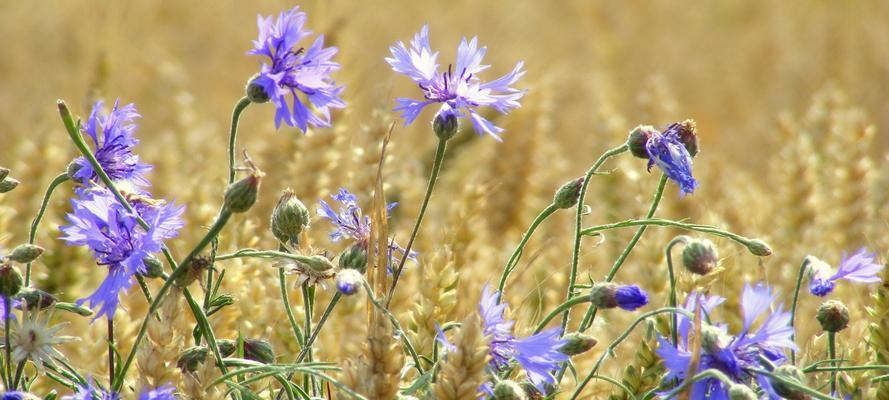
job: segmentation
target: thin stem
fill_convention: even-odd
[[[498,291],[500,294],[497,301],[498,305],[503,297],[503,294],[508,277],[515,269],[521,256],[525,246],[537,228],[542,222],[559,209],[554,204],[550,204],[537,216],[523,235],[521,240],[512,254],[503,270],[498,287]]]
[[[889,370],[889,365],[860,365],[858,366],[842,366],[820,367],[808,368],[801,370],[805,373],[829,372],[830,371],[838,372],[845,371],[877,370]],[[833,361],[829,361],[832,363]]]
[[[685,309],[665,307],[642,314],[619,336],[605,349],[583,381],[578,386],[570,399],[577,399],[583,389],[596,374],[599,369],[608,355],[613,353],[620,343],[626,339],[638,325],[648,318],[657,315],[665,313],[682,313],[690,318],[694,318],[693,314]]]
[[[232,114],[230,132],[228,153],[229,161],[229,184],[234,183],[235,173],[235,151],[239,119],[242,112],[251,102],[246,96],[240,99],[236,104],[233,110]]]
[[[22,377],[22,375],[24,368],[27,359],[22,359],[17,365],[16,372],[15,370],[15,375],[12,387],[13,391],[17,389]]]
[[[108,359],[109,365],[109,386],[114,380],[115,373],[114,360],[114,325],[112,317],[108,317],[107,320]]]
[[[796,311],[798,303],[799,295],[804,275],[810,261],[809,257],[805,257],[800,266],[798,273],[791,305],[789,325],[791,329],[791,341],[795,341],[794,324]],[[795,364],[796,358],[796,351],[791,348],[791,364]]]
[[[789,379],[787,378],[764,369],[752,368],[745,368],[746,371],[769,377],[772,381],[778,381],[785,385],[792,387],[817,399],[824,400],[836,400],[836,398],[822,393],[805,385],[801,384],[794,379]]]
[[[577,273],[579,263],[581,239],[582,219],[584,207],[585,195],[590,181],[593,175],[595,175],[604,162],[610,158],[618,155],[628,150],[628,144],[622,144],[622,145],[611,149],[602,154],[584,176],[578,198],[576,209],[574,239],[572,254],[572,260],[567,291],[565,298],[570,299],[575,296]],[[564,334],[570,315],[567,309],[563,315],[561,326]]]
[[[384,307],[388,308],[394,294],[395,289],[406,261],[410,254],[411,249],[416,238],[437,180],[442,166],[447,146],[447,139],[440,139],[435,154],[432,169],[422,204],[417,219],[398,266],[393,273],[393,280],[388,292]]]
[[[829,359],[836,359],[836,332],[828,332],[828,355]],[[836,394],[836,388],[837,380],[836,378],[837,374],[836,370],[832,370],[830,373],[830,391],[831,395]],[[834,362],[830,362],[831,367],[835,367],[838,365]]]
[[[52,194],[55,188],[69,179],[67,173],[62,173],[55,177],[51,182],[47,188],[39,209],[31,224],[29,234],[29,244],[34,244],[36,240],[36,236],[39,224],[43,217],[47,208]],[[31,273],[31,268],[32,262],[26,263],[25,286],[29,286]]]
[[[666,247],[665,252],[668,269],[668,274],[670,285],[669,307],[677,308],[676,284],[676,280],[674,272],[671,252],[673,247],[678,244],[686,244],[688,239],[684,236],[678,236],[669,242],[669,243]],[[678,348],[678,318],[674,313],[671,317],[671,337],[675,348]]]
[[[301,363],[307,354],[322,328],[335,307],[343,295],[338,291],[331,300],[321,317],[317,325],[313,331],[310,338],[300,352],[295,363]]]
[[[536,334],[543,330],[549,322],[563,312],[570,310],[571,307],[591,301],[590,296],[576,296],[564,302],[556,307],[545,317],[539,322],[534,332]]]
[[[279,280],[280,292],[285,310],[294,335],[294,336],[302,348],[305,344],[302,332],[299,327],[294,316],[289,300],[285,272],[282,267],[279,271]]]
[[[314,303],[314,291],[309,288],[307,280],[301,286],[304,303],[304,330],[307,334],[312,331],[312,323]],[[314,375],[309,378],[314,392],[317,385]],[[311,349],[307,349],[306,356],[309,362],[311,362],[313,358]],[[300,351],[306,350],[306,346]]]
[[[5,345],[5,370],[4,379],[6,383],[6,387],[11,388],[11,390],[16,390],[13,385],[11,365],[11,354],[10,331],[11,303],[9,296],[3,296],[4,306],[5,306],[4,311]]]
[[[293,254],[288,252],[268,250],[242,249],[232,253],[220,255],[215,258],[216,261],[221,261],[239,258],[285,258],[303,262],[307,262],[312,263],[314,258],[298,254]]]
[[[614,223],[599,225],[587,228],[582,231],[582,235],[593,235],[600,231],[637,226],[643,228],[646,226],[666,226],[705,233],[727,238],[736,242],[746,247],[753,239],[749,238],[708,225],[696,224],[691,224],[673,220],[652,218],[645,219],[631,219]]]

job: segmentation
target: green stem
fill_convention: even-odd
[[[836,332],[828,332],[828,356],[831,360],[836,358]],[[836,376],[837,374],[835,370],[830,371],[830,394],[832,395],[836,393],[836,385],[837,381]],[[838,365],[834,362],[830,362],[831,367],[835,367]]]
[[[232,113],[229,143],[228,154],[230,167],[229,168],[229,179],[228,183],[230,184],[234,182],[235,174],[235,151],[239,119],[242,112],[252,102],[245,96],[238,101],[235,106]]]
[[[798,273],[791,306],[790,315],[790,320],[789,324],[791,329],[791,341],[794,341],[795,337],[795,333],[793,331],[800,290],[805,272],[809,263],[809,257],[805,257],[800,266]],[[791,364],[795,364],[796,358],[796,351],[791,348]]]
[[[295,319],[290,303],[287,289],[286,276],[284,269],[280,267],[279,272],[279,280],[280,292],[285,310],[294,335],[294,336],[302,348],[305,344],[302,333]]]
[[[442,166],[447,146],[447,139],[440,139],[435,154],[432,169],[422,204],[417,219],[398,266],[393,273],[393,280],[388,292],[384,307],[388,308],[394,294],[395,289],[404,266],[418,233],[430,199]]]
[[[764,369],[752,368],[745,368],[746,371],[769,377],[772,380],[778,381],[785,385],[792,387],[813,397],[814,398],[822,400],[836,400],[836,398],[825,394],[801,384],[794,379],[788,379],[782,376],[773,373]]]
[[[342,293],[337,292],[331,300],[321,317],[317,325],[313,331],[309,339],[301,350],[297,358],[296,363],[300,363],[308,353],[319,334],[325,323],[340,299],[341,299]]]
[[[669,243],[666,247],[665,252],[667,263],[670,286],[669,307],[677,308],[676,284],[676,280],[674,272],[671,251],[674,246],[681,243],[686,245],[687,241],[687,237],[683,236],[678,236],[669,242]],[[678,318],[674,313],[671,317],[671,337],[675,348],[678,348]]]
[[[115,353],[114,336],[114,325],[112,317],[108,317],[107,320],[108,353],[109,371],[109,386],[113,383],[115,375],[114,357]]]
[[[268,250],[242,249],[232,253],[220,255],[216,257],[216,261],[221,261],[239,258],[285,258],[297,261],[311,263],[314,259],[310,257],[298,254],[294,254],[287,252]]]
[[[11,303],[10,298],[6,296],[3,296],[5,314],[4,318],[5,340],[5,370],[4,379],[6,383],[6,387],[15,390],[13,383],[11,365],[11,354],[10,331]]]
[[[569,281],[565,298],[570,299],[575,296],[577,273],[579,263],[581,239],[582,219],[584,207],[585,195],[590,181],[592,177],[604,163],[608,159],[618,155],[628,150],[628,144],[622,144],[622,145],[611,149],[602,154],[584,176],[578,198],[576,208],[574,240],[572,254],[572,262],[569,277]],[[563,335],[568,323],[570,315],[567,309],[563,316],[561,324]]]
[[[648,318],[657,315],[665,313],[682,313],[690,318],[694,318],[693,314],[685,309],[665,307],[642,314],[619,336],[603,351],[594,366],[584,379],[575,390],[571,399],[577,399],[583,389],[596,374],[599,369],[608,355],[613,353],[620,343],[626,339],[638,325]]]
[[[12,387],[13,387],[13,390],[17,389],[22,377],[23,370],[27,359],[22,359],[17,365],[17,367],[15,372],[15,376]]]
[[[314,303],[314,291],[309,288],[307,280],[301,286],[304,303],[304,330],[307,334],[312,331],[312,323]],[[309,380],[314,393],[316,390],[317,382],[314,376],[310,376]],[[307,349],[306,356],[309,362],[312,362],[313,357],[311,349]],[[302,352],[307,347],[303,347]]]
[[[805,373],[829,372],[830,371],[836,372],[849,371],[872,370],[889,370],[889,365],[860,365],[858,366],[843,366],[821,367],[809,368],[801,370]]]
[[[550,204],[536,217],[525,233],[523,233],[521,240],[512,254],[503,270],[498,287],[498,292],[501,294],[498,297],[498,305],[503,298],[503,294],[508,277],[515,269],[521,256],[525,246],[536,229],[543,221],[554,213],[559,209],[554,204]]]
[[[631,219],[619,222],[594,226],[584,229],[582,235],[593,235],[600,231],[637,226],[641,228],[648,226],[661,226],[674,227],[691,231],[695,231],[714,235],[727,238],[747,247],[753,240],[749,238],[730,232],[709,225],[693,224],[685,223],[677,221],[665,219],[648,218],[646,219]]]
[[[671,399],[676,398],[689,387],[695,383],[704,379],[712,378],[721,381],[726,388],[735,383],[727,376],[717,369],[709,369],[695,375],[690,379],[685,379],[680,385],[666,393],[661,397],[665,399]]]
[[[574,306],[591,301],[590,296],[577,296],[569,299],[556,307],[545,317],[539,322],[534,332],[536,334],[543,330],[549,322],[563,312],[567,311]]]
[[[36,236],[39,224],[43,217],[47,208],[52,194],[55,188],[69,179],[67,173],[62,173],[53,179],[47,188],[39,209],[31,224],[29,234],[29,244],[34,244],[36,240]],[[31,268],[32,262],[26,263],[25,286],[30,286]]]

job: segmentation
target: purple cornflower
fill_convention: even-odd
[[[103,389],[95,385],[91,378],[86,385],[78,385],[76,392],[71,395],[63,396],[61,400],[119,400],[121,396],[117,393]]]
[[[21,400],[36,399],[37,397],[28,393],[24,392],[16,391],[8,391],[0,394],[0,400]]]
[[[324,47],[324,37],[320,34],[308,49],[295,47],[299,41],[309,36],[312,32],[302,29],[307,15],[295,8],[281,13],[277,18],[257,16],[259,35],[257,40],[253,41],[254,48],[246,54],[264,56],[269,58],[270,63],[263,63],[260,73],[249,83],[261,88],[265,94],[276,106],[275,125],[279,129],[282,122],[306,132],[309,125],[313,127],[330,127],[330,108],[343,108],[346,104],[340,97],[343,87],[337,86],[329,74],[339,69],[341,65],[331,60],[338,51],[336,47]],[[289,93],[292,98],[292,110],[286,98]],[[304,94],[304,99],[300,99],[298,93]]]
[[[133,147],[140,142],[132,136],[137,127],[134,121],[141,116],[137,112],[133,103],[120,106],[120,100],[117,99],[109,114],[104,114],[104,106],[102,101],[98,101],[94,104],[90,116],[81,130],[91,138],[94,145],[94,155],[108,176],[115,181],[129,181],[137,186],[149,186],[150,184],[144,176],[152,167],[139,161],[139,157],[132,152]],[[74,160],[77,169],[72,178],[81,182],[98,181],[98,176],[91,164],[82,156]]]
[[[168,384],[154,389],[143,389],[139,396],[139,400],[176,400],[176,398],[173,393],[174,393],[175,389],[172,385]]]
[[[77,189],[77,198],[72,200],[72,212],[66,215],[69,225],[60,228],[63,234],[61,239],[67,241],[69,245],[83,245],[88,247],[99,265],[108,266],[108,275],[96,291],[88,297],[77,301],[79,305],[88,301],[91,306],[101,308],[94,319],[104,315],[112,319],[117,308],[120,291],[128,289],[132,284],[132,277],[138,273],[144,273],[146,269],[143,260],[152,253],[160,252],[164,240],[177,236],[179,230],[184,224],[180,217],[184,208],[171,203],[139,197],[130,200],[134,208],[140,217],[146,221],[151,228],[147,230],[138,225],[136,215],[128,211],[120,204],[109,190],[99,187]]]
[[[371,229],[370,216],[364,216],[361,209],[357,203],[357,197],[344,188],[340,188],[337,194],[331,195],[332,199],[340,203],[339,211],[337,213],[325,200],[320,200],[317,212],[321,218],[327,219],[336,227],[329,235],[331,241],[337,242],[344,238],[353,240],[366,248],[369,244]],[[390,253],[404,255],[404,249],[392,241],[390,247]],[[387,207],[387,213],[397,206],[397,203],[390,203]],[[415,259],[418,254],[412,250],[407,259]]]
[[[6,318],[8,312],[11,320],[16,319],[16,316],[14,312],[10,313],[6,308],[6,301],[0,296],[0,326],[4,326]],[[21,299],[10,299],[10,308],[13,309],[17,308],[21,306]]]
[[[483,319],[485,335],[490,337],[490,343],[491,365],[494,370],[501,370],[508,367],[511,360],[517,361],[526,372],[531,383],[542,393],[546,393],[545,383],[554,384],[556,379],[550,373],[559,367],[560,363],[566,361],[570,358],[559,351],[567,342],[561,339],[561,328],[554,328],[520,339],[515,338],[512,333],[514,321],[506,320],[503,316],[507,305],[503,303],[498,304],[500,292],[492,292],[485,285],[479,307],[479,311]]]
[[[776,298],[768,287],[762,284],[753,286],[745,285],[741,300],[743,330],[736,335],[730,335],[725,324],[713,325],[703,322],[701,332],[694,332],[694,322],[683,315],[678,317],[679,342],[676,347],[665,338],[659,337],[659,347],[657,351],[669,371],[664,380],[687,379],[693,351],[689,348],[691,335],[701,335],[701,354],[694,371],[702,371],[712,368],[718,369],[735,382],[741,384],[750,384],[755,381],[763,390],[777,398],[767,377],[751,373],[750,368],[761,368],[763,358],[776,366],[784,362],[783,350],[797,348],[791,339],[793,329],[789,326],[790,315],[779,306],[773,312],[769,312]],[[717,379],[709,378],[696,382],[692,387],[691,398],[714,398],[727,399],[729,388]],[[725,299],[717,297],[703,297],[694,292],[689,295],[684,308],[690,312],[695,312],[697,301],[701,302],[702,313],[706,316]],[[751,330],[753,323],[765,313],[765,318],[756,331]]]
[[[602,282],[595,285],[591,290],[590,296],[593,304],[598,308],[609,309],[618,307],[628,311],[632,311],[648,304],[649,298],[646,292],[637,285],[621,285],[611,282]]]
[[[437,60],[438,52],[433,53],[429,44],[428,26],[424,25],[410,43],[410,49],[401,41],[390,47],[392,56],[385,59],[396,72],[406,75],[419,85],[425,100],[417,100],[406,98],[397,98],[397,107],[393,110],[401,112],[406,125],[411,124],[426,106],[436,103],[442,103],[435,117],[446,119],[450,117],[469,117],[476,132],[480,135],[488,134],[500,141],[499,133],[504,130],[485,118],[476,111],[476,107],[489,106],[503,114],[520,106],[519,101],[526,92],[512,87],[524,74],[522,62],[518,62],[512,71],[494,81],[482,83],[476,75],[490,66],[481,64],[487,47],[478,48],[476,36],[469,41],[463,38],[457,50],[456,67],[449,65],[447,72],[439,73]]]
[[[680,124],[672,124],[662,133],[652,130],[645,146],[649,159],[647,168],[649,172],[653,166],[657,165],[668,177],[679,185],[681,195],[692,194],[698,185],[692,174],[692,157],[679,136]]]
[[[809,288],[811,293],[817,296],[823,297],[832,292],[836,281],[842,279],[855,282],[864,283],[876,283],[882,281],[877,275],[883,270],[884,266],[874,262],[876,257],[875,253],[869,253],[866,248],[861,248],[850,257],[844,253],[836,273],[830,275],[831,267],[826,262],[811,256],[809,257],[810,264],[809,268],[810,280]]]

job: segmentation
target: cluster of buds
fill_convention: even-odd
[[[24,284],[24,280],[20,271],[13,263],[24,264],[33,262],[43,254],[44,250],[42,247],[31,244],[23,244],[16,247],[8,254],[4,256],[0,256],[0,296],[11,299],[19,295],[23,288]]]

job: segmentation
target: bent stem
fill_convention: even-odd
[[[429,180],[422,204],[414,227],[398,266],[393,272],[392,283],[389,289],[385,302],[385,307],[388,308],[394,294],[395,289],[406,261],[410,254],[411,249],[420,227],[442,166],[447,146],[447,139],[440,139],[437,147]]]
[[[231,184],[234,182],[235,174],[235,151],[238,127],[240,116],[243,111],[251,102],[246,96],[240,99],[236,104],[233,110],[232,114],[229,138],[229,146],[228,150],[229,164],[229,178],[228,183]]]
[[[503,293],[508,276],[514,271],[522,254],[524,248],[538,226],[546,219],[559,209],[554,204],[550,204],[536,217],[525,233],[523,233],[522,238],[520,242],[508,260],[503,270],[498,287],[498,292],[501,294],[497,298],[498,305],[503,297]]]
[[[791,341],[795,341],[794,325],[796,309],[798,304],[799,294],[805,272],[810,261],[809,257],[805,257],[800,266],[798,273],[791,306],[790,315],[790,320],[789,325],[791,329],[791,333],[790,337]],[[795,364],[796,350],[791,349],[791,364]]]
[[[28,243],[33,245],[35,243],[38,226],[42,219],[48,206],[48,204],[52,194],[56,187],[69,180],[68,173],[62,173],[55,177],[51,182],[47,188],[39,209],[30,226],[29,237],[29,241]],[[26,288],[30,284],[31,268],[32,262],[28,262],[26,265],[25,284]]]
[[[677,308],[676,281],[674,272],[671,252],[673,247],[678,244],[687,244],[687,237],[683,236],[678,236],[669,242],[665,250],[670,286],[670,295],[669,297],[670,307]],[[678,332],[677,328],[678,322],[677,317],[675,314],[671,316],[671,337],[675,348],[678,348]]]

